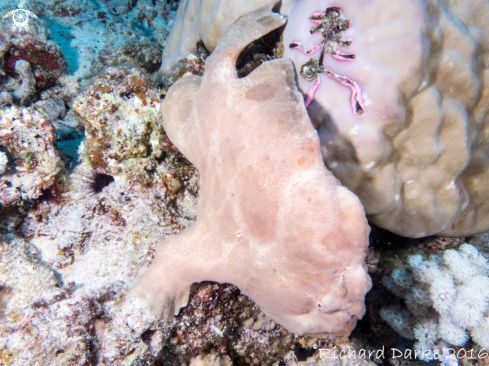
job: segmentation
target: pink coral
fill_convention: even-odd
[[[489,160],[487,152],[489,145],[489,83],[488,78],[489,40],[489,4],[486,0],[449,1],[433,0],[371,0],[300,0],[291,12],[284,33],[284,45],[300,40],[307,50],[325,39],[320,32],[311,33],[310,14],[337,6],[351,23],[341,36],[352,41],[350,45],[337,43],[333,51],[357,55],[352,63],[328,57],[328,67],[358,83],[366,110],[362,115],[356,115],[351,109],[351,91],[336,81],[324,77],[308,109],[313,124],[318,128],[324,161],[338,179],[360,197],[371,223],[401,235],[417,238],[434,234],[448,236],[464,236],[489,230]],[[284,57],[292,59],[298,72],[310,57],[285,46]],[[298,76],[299,89],[306,95],[315,82]]]
[[[316,81],[309,91],[305,102],[306,108],[310,105],[321,82],[321,76],[324,72],[331,78],[337,81],[351,90],[351,107],[354,114],[363,114],[365,109],[361,95],[361,90],[357,82],[344,75],[340,75],[331,70],[325,68],[325,55],[330,54],[335,60],[344,61],[351,61],[355,59],[356,55],[342,52],[337,49],[337,45],[342,46],[348,46],[352,43],[352,39],[343,39],[341,33],[349,28],[351,23],[349,19],[345,18],[341,8],[334,6],[327,8],[324,12],[318,11],[313,13],[310,17],[311,21],[317,25],[309,32],[312,34],[319,32],[324,36],[320,43],[316,44],[309,52],[305,50],[300,42],[296,41],[291,42],[289,47],[299,50],[308,56],[312,55],[321,50],[319,58],[312,58],[305,64],[301,68],[301,75],[308,81]]]

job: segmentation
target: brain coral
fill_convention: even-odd
[[[377,225],[404,236],[419,237],[430,235],[461,236],[489,230],[489,160],[487,153],[489,146],[489,42],[489,3],[484,0],[398,0],[394,2],[386,0],[362,1],[300,0],[291,12],[284,32],[285,56],[292,59],[297,70],[299,87],[304,93],[314,94],[308,112],[320,135],[322,154],[327,165],[341,182],[359,196],[371,221]],[[323,65],[313,64],[325,46]],[[360,113],[352,107],[355,100],[365,108]],[[323,31],[311,33],[313,27],[322,27]]]
[[[170,33],[167,39],[167,43],[163,52],[163,58],[161,67],[157,75],[157,79],[169,73],[171,68],[179,58],[184,57],[196,51],[196,44],[201,40],[209,51],[213,51],[227,27],[242,15],[259,7],[270,3],[270,0],[254,0],[240,1],[218,0],[183,0],[180,4]],[[282,14],[287,14],[296,2],[296,0],[282,0],[280,10]]]
[[[164,126],[169,138],[198,169],[201,177],[197,221],[183,232],[159,244],[151,267],[133,285],[133,294],[143,298],[159,316],[166,317],[187,303],[190,284],[206,280],[235,284],[258,304],[262,311],[294,333],[336,336],[349,334],[365,310],[364,297],[371,285],[365,262],[369,230],[363,209],[358,198],[340,184],[325,167],[320,153],[319,138],[308,117],[295,83],[293,67],[289,60],[282,59],[265,62],[245,78],[237,78],[236,59],[247,44],[284,24],[284,18],[269,11],[271,5],[243,16],[226,31],[213,53],[206,61],[206,71],[203,77],[187,75],[171,87],[162,105]]]

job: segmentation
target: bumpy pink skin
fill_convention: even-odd
[[[185,76],[170,89],[162,105],[164,125],[169,138],[198,169],[201,177],[197,220],[195,224],[159,245],[152,266],[133,285],[132,293],[145,300],[159,317],[169,317],[188,301],[188,287],[194,282],[208,280],[236,285],[256,302],[263,312],[293,333],[335,337],[348,335],[365,312],[364,297],[371,285],[365,262],[369,230],[363,209],[357,197],[340,185],[336,178],[325,168],[320,152],[319,139],[307,115],[302,96],[296,88],[293,67],[289,60],[281,59],[265,62],[245,78],[237,79],[236,59],[247,44],[284,24],[282,16],[270,12],[270,6],[245,15],[229,28],[206,63],[206,71],[203,77]]]

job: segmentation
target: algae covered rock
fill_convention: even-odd
[[[171,174],[158,163],[166,157],[171,160],[170,165],[180,172],[179,167],[186,166],[191,170],[195,169],[177,151],[167,138],[163,128],[162,119],[159,113],[160,101],[160,90],[153,84],[150,75],[139,69],[121,69],[109,68],[104,76],[95,79],[84,92],[77,97],[72,104],[73,109],[80,117],[85,126],[85,139],[82,146],[82,154],[85,158],[85,163],[94,168],[101,168],[105,173],[115,177],[123,183],[132,184],[136,181],[151,184],[162,184],[176,192],[181,188],[181,182],[165,179]]]
[[[4,73],[7,77],[16,75],[16,61],[23,60],[28,62],[35,79],[37,87],[42,88],[46,88],[52,86],[61,75],[66,71],[67,63],[59,45],[51,39],[50,41],[49,31],[42,20],[36,20],[35,22],[31,21],[28,30],[16,31],[12,30],[7,22],[0,23],[0,73]]]
[[[0,110],[0,150],[3,156],[3,173],[0,177],[0,203],[4,205],[11,204],[19,204],[24,200],[30,200],[37,199],[43,192],[54,184],[56,176],[63,165],[56,151],[54,142],[55,136],[54,126],[38,112],[31,108],[21,108],[14,106]]]

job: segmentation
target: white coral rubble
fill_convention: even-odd
[[[408,257],[406,269],[395,269],[390,276],[384,277],[383,282],[386,287],[395,294],[404,299],[411,314],[406,314],[407,310],[394,307],[382,308],[380,314],[383,320],[387,322],[395,331],[405,337],[418,340],[414,348],[432,349],[440,339],[455,346],[463,346],[469,339],[469,333],[473,340],[483,347],[489,347],[489,318],[487,314],[489,307],[489,265],[487,261],[477,250],[473,245],[464,244],[457,250],[447,250],[441,255],[431,255],[427,261],[420,255]],[[412,334],[407,330],[414,329]]]
[[[0,151],[0,175],[4,174],[5,173],[7,169],[8,159],[7,155],[3,152]]]

